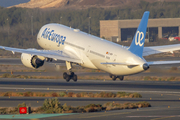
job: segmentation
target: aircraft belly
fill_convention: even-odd
[[[102,62],[107,62],[102,59],[94,59],[90,61],[99,69],[107,72],[111,72],[110,71],[111,66],[107,65],[99,64]]]
[[[100,64],[100,63],[104,61],[101,60],[101,62],[100,61],[99,59],[94,59],[90,61],[99,69],[105,71],[114,75],[129,75],[137,73],[144,71],[142,67],[138,66],[135,66],[131,67],[133,66],[119,65],[108,65]]]
[[[117,65],[113,66],[113,64],[111,68],[109,68],[111,74],[118,75],[129,75],[137,73],[144,71],[142,67],[138,66],[128,67],[130,66],[122,65]]]

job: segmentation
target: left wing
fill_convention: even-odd
[[[180,44],[175,44],[173,45],[169,45],[159,46],[145,47],[144,48],[143,52],[143,56],[147,56],[152,54],[156,54],[164,52],[172,52],[176,50],[180,50]]]
[[[25,53],[33,55],[37,55],[45,57],[52,58],[60,60],[68,61],[78,63],[82,63],[81,58],[80,60],[77,56],[70,52],[66,50],[61,51],[57,50],[45,50],[29,49],[24,49],[14,48],[2,46],[0,46],[0,49],[9,50],[7,51],[12,51],[14,53],[16,52],[21,53]]]

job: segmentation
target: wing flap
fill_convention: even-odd
[[[46,57],[51,58],[57,59],[60,60],[68,61],[78,63],[82,63],[82,61],[75,55],[74,54],[64,50],[63,51],[55,50],[45,50],[29,49],[24,49],[14,48],[2,46],[0,46],[0,49],[9,50],[7,51],[12,51],[13,53],[16,52],[21,53],[25,53],[33,55],[37,55]]]

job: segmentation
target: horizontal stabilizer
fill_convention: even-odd
[[[172,44],[174,45],[170,45],[156,46],[144,47],[143,54],[143,56],[148,56],[149,55],[156,54],[164,52],[169,52],[173,53],[173,51],[178,50],[180,50],[180,44]]]
[[[152,65],[157,65],[170,64],[176,64],[180,63],[180,61],[150,61],[152,62],[147,62],[147,64]]]

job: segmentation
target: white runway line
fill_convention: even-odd
[[[180,115],[159,115],[155,116],[128,116],[126,117],[135,118],[142,118],[153,117],[151,118],[155,117],[159,118],[166,117],[180,117]]]
[[[0,89],[17,90],[15,89],[21,90],[25,90],[23,89],[28,90],[36,90],[47,91],[51,91],[49,90],[54,91],[68,91],[66,90],[71,91],[85,91],[100,92],[104,92],[102,91],[109,92],[131,92],[146,93],[167,93],[176,94],[180,94],[180,92],[168,91],[143,91],[129,90],[105,90],[91,89],[61,89],[47,88],[21,88],[17,87],[19,88],[13,87],[0,87]]]

